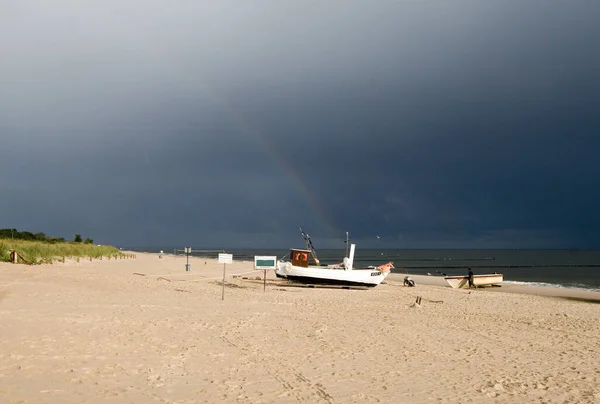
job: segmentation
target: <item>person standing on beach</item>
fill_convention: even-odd
[[[468,276],[469,288],[470,288],[474,287],[473,278],[473,272],[471,268],[469,268],[468,271]]]

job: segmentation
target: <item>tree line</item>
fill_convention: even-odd
[[[68,242],[63,237],[57,237],[49,236],[42,232],[34,233],[27,231],[19,231],[16,229],[0,229],[0,239],[12,239],[32,241],[39,241],[44,242],[55,243]],[[76,243],[93,244],[93,239],[87,237],[84,241],[80,234],[76,234],[73,240]]]

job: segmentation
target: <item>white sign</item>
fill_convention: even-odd
[[[233,256],[232,254],[220,253],[218,255],[218,262],[224,264],[231,264],[233,260]]]
[[[276,256],[255,256],[254,258],[255,266],[254,264],[255,269],[276,269],[276,264],[277,260]]]
[[[191,249],[192,251],[191,247],[186,247],[185,249],[185,253],[187,254],[191,253]]]

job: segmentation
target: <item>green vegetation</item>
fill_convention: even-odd
[[[83,243],[81,236],[77,235],[74,242],[68,242],[61,238],[47,236],[43,233],[19,232],[15,229],[0,229],[0,261],[10,261],[10,250],[16,251],[33,264],[51,263],[62,258],[89,257],[95,258],[106,257],[115,257],[122,255],[118,249],[112,246],[98,246],[93,244],[93,239],[87,238]]]
[[[42,232],[36,233],[35,234],[27,231],[19,231],[16,229],[0,229],[0,239],[20,240],[39,241],[49,242],[52,243],[65,242],[65,238],[51,237]]]

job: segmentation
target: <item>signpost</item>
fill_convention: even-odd
[[[186,268],[186,272],[188,272],[190,271],[189,256],[190,255],[192,250],[191,247],[185,247],[185,252],[187,259]]]
[[[262,269],[264,272],[264,276],[263,291],[267,290],[266,289],[266,273],[268,269],[276,269],[276,264],[277,260],[276,256],[254,256],[254,265],[255,269]]]
[[[218,256],[218,261],[219,263],[223,263],[223,270],[222,291],[222,300],[224,300],[224,288],[225,282],[226,268],[226,264],[231,264],[233,261],[233,255],[231,254],[223,253],[219,253]]]

